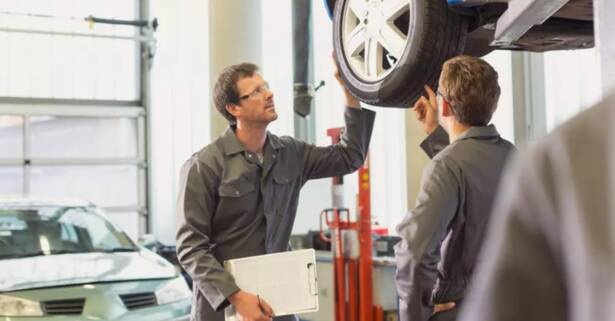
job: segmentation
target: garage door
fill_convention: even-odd
[[[58,0],[46,7],[34,2],[10,1],[3,5],[0,28],[0,43],[4,44],[0,56],[0,133],[0,194],[25,194],[86,199],[107,210],[109,217],[134,237],[145,230],[147,207],[146,196],[147,178],[145,105],[143,100],[140,42],[132,39],[139,29],[129,26],[90,25],[84,18],[90,16],[115,19],[136,20],[139,15],[139,1],[107,1],[80,3]]]

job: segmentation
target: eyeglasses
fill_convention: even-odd
[[[445,98],[444,94],[442,93],[441,92],[439,89],[437,89],[436,94],[438,96]]]
[[[443,100],[446,101],[449,107],[454,114],[456,114],[456,111],[454,107],[448,100],[444,94],[438,89],[436,92],[437,97],[439,97]],[[438,104],[439,106],[439,101]]]
[[[267,91],[269,91],[269,84],[267,83],[262,84],[264,85],[259,86],[251,92],[247,94],[243,95],[239,97],[239,100],[245,100],[243,99],[253,98],[257,97],[261,95]]]
[[[436,92],[436,98],[438,98],[438,97],[443,100],[450,104],[448,99],[447,96],[446,96],[438,89]]]

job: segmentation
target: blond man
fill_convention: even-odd
[[[472,278],[474,269],[505,163],[514,146],[500,136],[494,125],[489,125],[500,95],[497,72],[487,63],[481,59],[467,56],[459,56],[449,60],[444,64],[436,94],[427,86],[428,98],[423,97],[415,104],[414,109],[428,136],[421,146],[432,159],[424,171],[415,207],[409,212],[398,226],[397,231],[402,239],[396,246],[395,251],[397,263],[396,284],[399,297],[400,321],[441,320],[455,320],[469,282]]]

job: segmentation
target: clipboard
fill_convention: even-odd
[[[316,270],[315,250],[311,249],[292,251],[228,260],[224,262],[225,269],[232,274],[238,287],[242,290],[253,294],[257,294],[271,306],[276,316],[312,312],[318,311],[318,288]],[[241,321],[232,304],[225,309],[225,321]]]

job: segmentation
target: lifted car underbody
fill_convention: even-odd
[[[472,16],[474,21],[470,26],[467,42],[468,54],[480,56],[494,49],[504,49],[540,52],[557,50],[590,48],[594,46],[593,17],[593,5],[592,0],[571,0],[541,25],[535,25],[519,39],[509,45],[500,46],[492,44],[497,20],[506,10],[508,6],[507,2],[494,3],[493,1],[486,0],[487,4],[479,5],[469,8],[454,8],[457,12]]]

